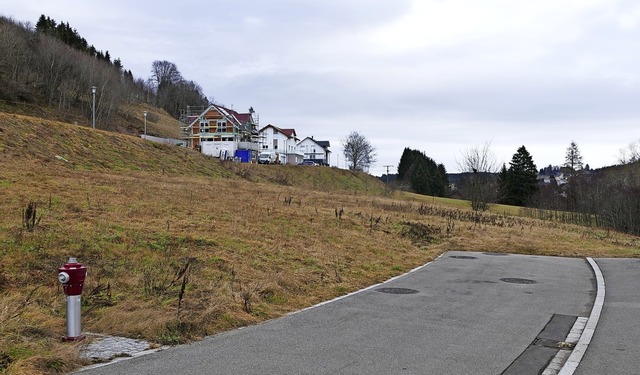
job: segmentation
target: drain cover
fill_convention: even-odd
[[[454,256],[449,256],[449,258],[460,259],[477,259],[477,257],[472,256],[456,255],[452,255]]]
[[[485,252],[482,254],[486,255],[499,256],[506,256],[510,254],[505,253],[489,252]]]
[[[515,278],[501,278],[500,280],[504,282],[510,283],[521,284],[535,284],[538,282],[537,281],[529,279]]]
[[[395,294],[412,294],[419,293],[419,291],[413,289],[403,288],[379,288],[375,290],[382,293]]]

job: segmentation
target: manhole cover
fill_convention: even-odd
[[[504,282],[510,283],[521,284],[535,284],[538,282],[537,281],[529,279],[515,278],[501,278],[500,280]]]
[[[419,291],[413,289],[403,288],[379,288],[375,290],[382,293],[395,294],[412,294],[419,293]]]
[[[510,254],[505,253],[489,252],[485,252],[482,254],[486,255],[499,256],[506,256]]]
[[[449,258],[460,259],[477,259],[477,257],[472,256],[456,255],[452,255],[454,256],[449,256]]]

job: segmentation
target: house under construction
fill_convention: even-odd
[[[181,117],[181,133],[187,147],[200,151],[204,154],[225,159],[238,157],[242,162],[249,162],[256,159],[259,150],[260,138],[258,132],[258,122],[254,116],[254,112],[251,107],[247,113],[240,113],[216,104],[212,104],[206,108],[202,107],[188,106],[186,110]]]

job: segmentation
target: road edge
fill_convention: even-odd
[[[600,317],[605,298],[605,282],[604,277],[599,267],[594,259],[589,256],[587,259],[596,277],[596,282],[597,288],[596,297],[593,305],[592,310],[585,327],[578,341],[571,354],[563,366],[558,375],[571,375],[575,372],[588,348],[591,341]]]
[[[370,290],[384,284],[406,276],[424,268],[438,260],[449,251],[444,251],[432,260],[424,264],[418,266],[400,275],[391,278],[384,281],[349,293],[302,309],[290,312],[278,318],[270,319],[266,321],[277,319],[307,311],[339,300],[344,299],[365,291]],[[128,360],[137,357],[150,354],[170,348],[170,346],[164,346],[160,348],[146,350],[142,352],[136,353],[128,357],[119,357],[107,362],[88,365],[75,370],[70,374],[75,374],[94,369],[111,365],[119,362]],[[236,330],[240,330],[247,327],[240,327]],[[217,336],[215,334],[210,336]]]
[[[363,288],[349,293],[341,296],[336,297],[330,300],[324,301],[314,305],[298,310],[290,312],[282,316],[289,316],[297,314],[323,306],[352,296],[361,293],[378,287],[382,285],[411,274],[426,267],[441,258],[444,254],[449,253],[449,251],[445,251],[430,261],[414,268],[409,271],[386,280]]]

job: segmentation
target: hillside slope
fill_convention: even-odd
[[[598,230],[487,213],[477,214],[420,196],[390,194],[379,180],[369,175],[325,167],[270,166],[227,163],[181,148],[151,143],[135,137],[34,118],[0,113],[0,320],[0,371],[9,374],[56,374],[68,372],[90,361],[79,358],[78,351],[86,342],[66,344],[59,341],[65,330],[65,299],[55,275],[69,257],[76,257],[89,268],[83,296],[83,330],[146,339],[156,343],[174,344],[273,318],[387,279],[429,261],[445,250],[495,251],[568,256],[640,256],[637,238]]]
[[[0,112],[0,158],[4,164],[17,163],[21,164],[27,161],[58,165],[77,170],[144,171],[172,175],[234,178],[242,178],[255,182],[272,182],[277,184],[328,191],[367,191],[378,194],[386,190],[385,185],[370,175],[332,168],[316,167],[287,166],[242,165],[230,162],[222,164],[219,160],[188,149],[146,141],[134,136],[92,129],[75,125],[33,117]]]

